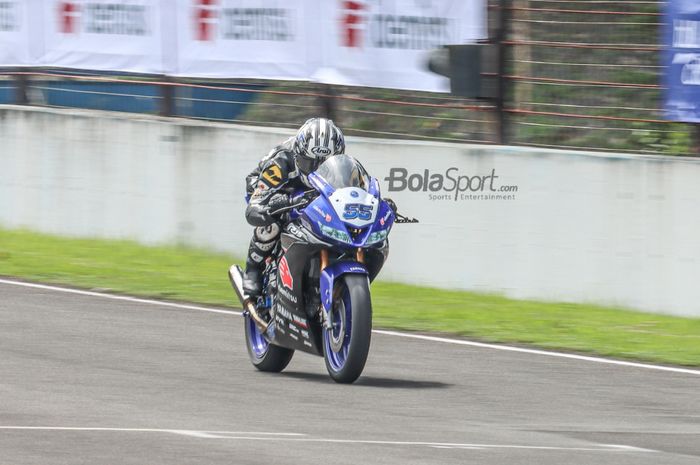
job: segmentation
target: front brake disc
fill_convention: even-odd
[[[330,344],[333,351],[337,353],[342,349],[345,338],[346,320],[346,315],[345,306],[343,300],[339,300],[334,302],[330,316],[332,329],[329,332]],[[337,337],[335,329],[337,324],[338,326]],[[337,318],[340,321],[336,321]]]

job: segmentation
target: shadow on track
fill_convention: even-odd
[[[357,386],[380,388],[405,389],[441,389],[449,387],[453,385],[445,383],[430,381],[425,381],[367,376],[362,376],[352,385]],[[336,384],[328,375],[315,373],[284,371],[279,376],[326,384]]]

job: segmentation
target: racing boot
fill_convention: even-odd
[[[278,224],[275,223],[268,226],[256,228],[252,239],[250,243],[246,265],[245,275],[243,281],[243,290],[253,301],[262,294],[262,286],[263,272],[265,268],[265,260],[270,255],[276,244],[281,230]]]
[[[243,292],[254,302],[262,294],[262,269],[258,263],[248,261],[246,264],[245,274],[243,278]]]

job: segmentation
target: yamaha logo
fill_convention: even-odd
[[[312,154],[317,155],[326,156],[331,154],[331,149],[326,147],[317,146],[312,148],[311,147],[310,151]]]

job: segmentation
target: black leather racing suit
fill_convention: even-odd
[[[256,227],[250,245],[246,265],[246,277],[259,280],[267,258],[271,253],[279,239],[282,226],[280,219],[269,215],[268,201],[277,193],[287,193],[291,194],[294,190],[304,186],[294,160],[293,144],[295,139],[292,137],[276,147],[263,158],[258,165],[246,178],[246,190],[250,198],[245,214],[249,224]]]

